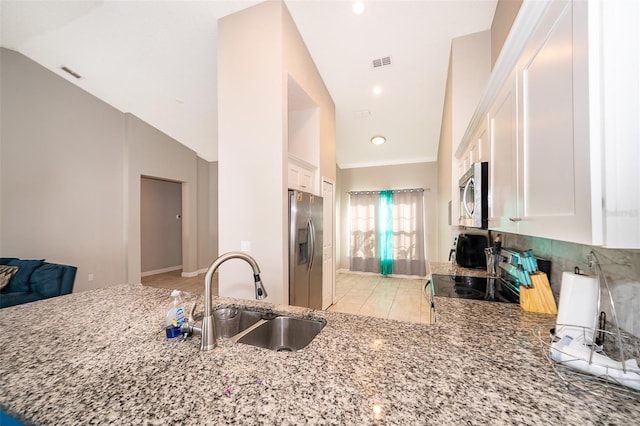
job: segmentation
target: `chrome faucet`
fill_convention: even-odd
[[[191,331],[200,332],[201,336],[201,344],[200,349],[204,351],[216,348],[215,325],[213,317],[211,284],[213,275],[220,266],[227,260],[236,258],[245,260],[251,266],[254,276],[255,296],[258,301],[267,298],[267,293],[261,281],[260,274],[260,270],[254,258],[243,252],[227,252],[216,259],[207,270],[205,277],[204,312],[201,330],[196,327],[191,327]]]

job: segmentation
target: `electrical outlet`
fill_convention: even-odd
[[[240,247],[241,251],[246,252],[250,252],[251,248],[251,244],[250,241],[241,241]]]
[[[94,279],[94,274],[88,274],[88,281],[93,281]]]

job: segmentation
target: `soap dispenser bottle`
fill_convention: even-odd
[[[180,327],[186,320],[186,315],[181,295],[181,291],[177,290],[172,290],[171,297],[173,298],[172,303],[166,314],[166,336],[169,338],[177,337],[181,335]]]

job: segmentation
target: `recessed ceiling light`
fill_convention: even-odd
[[[353,4],[352,9],[353,13],[357,15],[358,15],[362,14],[365,8],[364,2],[360,1],[357,1]]]
[[[382,92],[382,87],[378,86],[374,86],[372,90],[373,94],[376,95],[380,95]]]
[[[375,136],[371,138],[371,143],[375,145],[380,145],[385,143],[386,142],[386,138],[383,136]]]

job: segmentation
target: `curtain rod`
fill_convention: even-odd
[[[419,192],[430,191],[430,188],[414,188],[410,189],[406,189],[392,190],[392,193],[409,192]],[[365,194],[378,194],[382,192],[382,190],[374,190],[370,191],[349,191],[346,193],[352,195]]]

